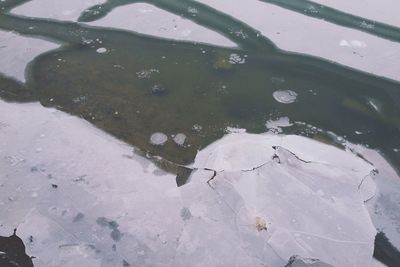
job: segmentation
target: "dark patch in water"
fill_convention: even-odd
[[[17,267],[15,266],[23,267],[33,267],[33,263],[31,257],[27,256],[25,250],[25,246],[23,242],[16,234],[16,230],[14,230],[14,234],[8,237],[0,236],[0,267]]]
[[[182,185],[186,184],[190,176],[193,171],[194,170],[190,168],[182,167],[181,166],[177,168],[177,172],[176,181],[178,187],[182,186]]]
[[[375,242],[374,253],[373,255],[376,259],[384,264],[389,267],[396,267],[400,266],[400,254],[399,250],[392,245],[389,240],[383,232],[378,232],[375,238]]]

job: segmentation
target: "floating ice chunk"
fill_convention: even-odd
[[[183,146],[187,137],[186,136],[186,135],[182,133],[180,133],[176,134],[173,138],[174,142],[178,145]]]
[[[107,49],[103,47],[99,48],[95,51],[98,53],[102,54],[107,52]]]
[[[198,13],[198,10],[196,8],[192,7],[188,7],[188,12],[194,15]]]
[[[281,103],[288,104],[295,102],[298,95],[297,93],[291,90],[278,90],[280,91],[275,91],[273,94],[274,99],[279,102]]]
[[[229,57],[229,58],[228,62],[232,64],[244,64],[245,62],[245,58],[235,53],[232,53]]]
[[[157,132],[157,133],[152,134],[150,138],[150,143],[154,145],[158,145],[161,146],[165,144],[167,142],[168,138],[164,133]]]
[[[271,120],[267,121],[266,126],[266,127],[269,131],[281,133],[282,131],[282,127],[289,127],[293,125],[290,121],[288,117],[282,117],[275,120]]]

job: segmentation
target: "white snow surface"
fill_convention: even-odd
[[[400,27],[400,18],[398,15],[398,11],[400,8],[400,4],[398,0],[365,0],[361,1],[357,0],[313,0],[313,2],[319,3],[339,10],[350,14],[381,22],[384,23],[395,26]]]
[[[311,55],[322,58],[356,69],[395,80],[400,81],[400,61],[397,60],[400,54],[400,43],[387,40],[356,30],[336,25],[319,19],[313,18],[270,4],[255,0],[198,0],[198,2],[204,3],[241,21],[258,30],[280,48],[288,51]],[[343,39],[359,43],[365,43],[366,47],[349,47],[340,45]]]
[[[193,165],[199,169],[193,173],[188,184],[177,188],[174,175],[165,173],[147,160],[133,153],[133,148],[100,131],[83,120],[50,108],[44,108],[38,104],[11,104],[0,101],[0,208],[2,212],[0,219],[0,235],[8,235],[14,227],[18,227],[18,233],[26,244],[28,254],[36,256],[35,266],[121,266],[123,261],[135,266],[255,266],[263,263],[269,266],[284,266],[290,256],[295,254],[318,259],[336,266],[371,266],[375,231],[363,201],[367,198],[361,191],[374,192],[375,183],[361,183],[374,167],[351,153],[299,136],[261,135],[233,132],[199,152]],[[267,221],[267,230],[258,231],[255,224],[261,219]],[[214,173],[203,168],[215,170],[217,175],[207,183]],[[273,159],[275,153],[280,161]],[[33,242],[28,241],[31,234]]]
[[[222,35],[197,24],[189,20],[171,13],[152,5],[144,3],[136,3],[117,7],[104,17],[92,22],[86,23],[92,26],[96,26],[114,28],[126,30],[163,38],[205,43],[221,46],[232,47],[236,47],[237,45]]]
[[[53,19],[67,21],[77,21],[82,11],[92,6],[105,3],[107,0],[32,0],[23,4],[12,9],[11,12],[13,14],[31,17],[43,18],[48,19]]]
[[[25,71],[28,64],[37,56],[45,52],[58,48],[60,45],[55,43],[39,39],[28,37],[22,36],[13,32],[1,31],[0,29],[0,73],[17,80],[25,83]]]

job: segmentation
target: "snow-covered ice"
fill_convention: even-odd
[[[188,266],[196,263],[202,266],[218,266],[222,264],[233,266],[252,266],[264,263],[270,266],[283,266],[293,254],[315,258],[336,266],[369,266],[372,262],[375,230],[363,201],[375,193],[375,182],[364,182],[374,167],[351,153],[300,136],[260,135],[233,132],[199,152],[193,165],[194,171],[186,185],[177,188],[174,175],[161,172],[154,164],[132,152],[133,148],[100,131],[81,119],[35,104],[11,104],[0,101],[0,122],[5,126],[0,129],[0,204],[2,212],[0,234],[9,233],[15,226],[26,245],[28,254],[36,256],[35,266],[119,266],[124,262],[136,266]]]
[[[322,4],[339,10],[354,15],[381,22],[391,25],[395,26],[400,27],[400,18],[398,15],[398,11],[400,7],[399,1],[395,0],[364,0],[361,2],[357,0],[340,0],[342,1],[334,0],[313,0],[314,2]]]
[[[195,23],[189,20],[171,13],[149,4],[143,3],[134,3],[117,7],[104,17],[87,24],[93,26],[108,27],[131,31],[163,38],[181,40],[194,42],[207,43],[220,46],[232,47],[236,47],[237,45],[222,35]]]
[[[82,11],[92,6],[104,3],[107,0],[42,0],[32,0],[14,8],[11,12],[13,14],[31,17],[43,18],[48,19],[53,19],[67,21],[77,21],[80,16]]]
[[[60,45],[52,42],[30,37],[22,36],[13,32],[1,31],[0,29],[0,56],[1,60],[0,69],[0,73],[13,78],[21,82],[25,82],[25,71],[28,64],[37,56],[45,52],[58,48]]]
[[[333,24],[323,20],[306,16],[274,5],[265,3],[257,0],[197,0],[200,2],[206,4],[223,12],[249,25],[257,30],[273,42],[280,48],[284,50],[315,56],[356,69],[395,80],[400,80],[400,72],[396,71],[400,68],[400,63],[397,59],[400,52],[400,43],[387,40],[356,30]],[[341,40],[357,40],[366,44],[366,47],[345,47],[339,45]]]

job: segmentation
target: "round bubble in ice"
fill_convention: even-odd
[[[291,90],[278,90],[280,91],[275,91],[273,94],[274,99],[279,102],[281,103],[288,104],[295,102],[298,95],[297,93]]]
[[[158,133],[153,133],[150,138],[150,143],[153,145],[157,145],[161,146],[165,144],[165,143],[168,139],[167,135],[163,134],[165,133],[156,132]]]
[[[173,139],[176,144],[181,146],[184,145],[186,139],[186,135],[182,133],[179,133],[175,135]]]

